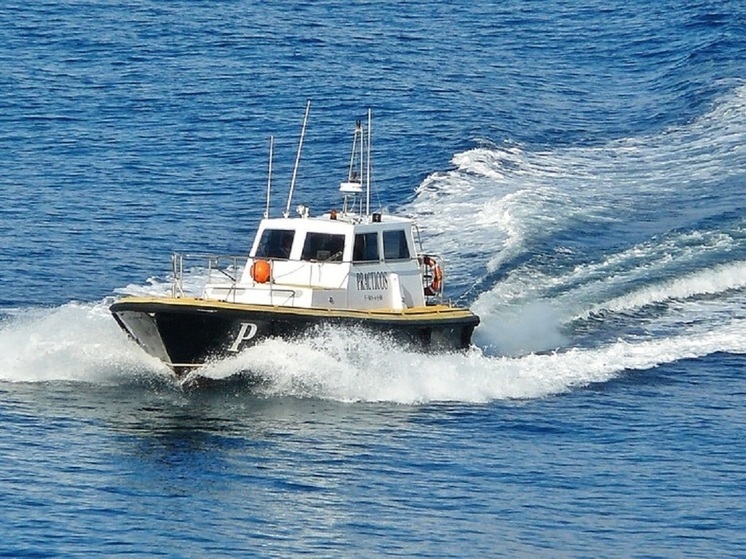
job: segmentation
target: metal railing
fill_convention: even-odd
[[[173,279],[172,290],[172,297],[177,298],[193,296],[201,296],[206,284],[219,284],[221,293],[225,292],[225,297],[220,300],[230,300],[231,294],[235,292],[242,273],[250,258],[246,255],[235,255],[200,253],[174,253],[171,258]],[[444,259],[438,255],[430,254],[419,254],[418,258],[422,275],[423,290],[431,289],[431,294],[424,296],[429,304],[443,304],[444,300],[445,274]],[[292,290],[275,288],[271,280],[269,286],[270,293],[274,292],[286,294],[295,292]],[[184,284],[193,276],[195,280],[194,289],[190,289]],[[436,281],[436,268],[440,270],[439,281]],[[270,266],[275,263],[269,258]],[[427,258],[432,259],[429,265]],[[198,288],[200,293],[194,293]]]
[[[228,280],[226,283],[234,289],[239,279],[239,275],[245,266],[248,256],[195,253],[184,254],[175,252],[171,257],[173,278],[172,297],[177,298],[188,296],[184,286],[185,270],[189,272],[203,269],[208,277],[203,283],[213,283],[219,280]]]

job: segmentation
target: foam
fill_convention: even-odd
[[[600,146],[567,147],[534,152],[521,145],[484,143],[453,156],[453,170],[433,174],[423,182],[408,210],[430,224],[423,234],[426,244],[440,246],[450,264],[446,271],[446,285],[466,286],[465,296],[475,297],[471,307],[483,319],[474,339],[489,354],[519,355],[567,347],[573,343],[571,322],[595,317],[634,314],[659,304],[658,315],[644,317],[651,328],[662,324],[711,323],[707,308],[719,317],[735,312],[739,301],[728,299],[728,292],[744,289],[743,238],[746,222],[732,211],[742,205],[746,156],[746,86],[738,87],[717,102],[707,114],[689,123],[650,136],[623,139]],[[603,240],[598,246],[571,244],[564,246],[556,239],[573,238],[576,230]],[[708,217],[731,213],[732,217],[718,229],[707,229]],[[725,310],[698,304],[706,297],[719,297]],[[625,246],[629,232],[644,240]],[[617,236],[607,239],[609,226],[617,227]],[[637,317],[629,316],[628,325],[637,327]],[[671,326],[666,335],[676,336],[679,332]],[[683,298],[688,305],[672,305]]]
[[[631,310],[658,303],[669,301],[674,299],[681,300],[707,295],[721,294],[733,290],[746,289],[746,261],[738,261],[716,266],[711,269],[701,270],[676,279],[646,286],[629,294],[596,304],[590,309],[578,315],[577,318],[586,318],[592,314],[606,311],[617,312]]]
[[[474,341],[488,353],[516,355],[566,348],[577,342],[571,335],[574,323],[592,319],[598,322],[597,329],[614,319],[618,329],[648,332],[652,336],[675,336],[683,331],[714,326],[724,319],[740,317],[746,300],[746,263],[741,261],[719,264],[659,282],[650,281],[657,274],[674,274],[683,264],[675,259],[665,258],[659,261],[648,260],[623,272],[612,268],[607,276],[600,275],[591,266],[554,277],[535,274],[524,275],[523,270],[507,278],[492,290],[482,293],[471,307],[483,320],[475,333]]]
[[[236,357],[212,364],[199,371],[199,375],[215,379],[224,379],[243,371],[251,371],[263,380],[255,390],[264,397],[287,396],[345,401],[386,402],[413,404],[437,401],[484,402],[496,400],[541,398],[597,382],[604,382],[631,371],[642,370],[683,359],[702,357],[717,352],[746,353],[746,317],[726,319],[690,333],[680,327],[673,335],[647,340],[616,340],[596,348],[577,347],[543,354],[533,353],[517,357],[491,356],[476,347],[465,353],[425,355],[396,346],[391,340],[355,331],[326,328],[295,342],[272,339],[248,349]],[[148,356],[124,335],[108,314],[109,299],[95,304],[70,303],[53,309],[35,309],[18,316],[6,317],[0,326],[0,380],[7,382],[36,382],[65,381],[103,383],[128,383],[137,376],[168,378],[169,372],[161,362]]]
[[[661,227],[675,228],[708,216],[708,212],[728,211],[743,204],[743,188],[722,188],[724,180],[741,185],[746,154],[746,85],[735,89],[714,105],[710,112],[688,124],[670,128],[656,135],[612,141],[602,146],[557,148],[553,150],[533,151],[516,144],[484,144],[454,155],[452,170],[431,174],[417,189],[415,199],[404,210],[424,224],[423,237],[428,247],[437,247],[450,263],[449,268],[457,284],[475,282],[526,252],[543,239],[550,239],[575,224],[591,223],[602,231],[605,223],[637,223],[641,230],[650,229],[652,235],[660,232]],[[640,217],[653,209],[659,209],[655,217],[660,223]]]
[[[173,289],[173,275],[165,278],[153,277],[147,279],[147,284],[130,284],[124,287],[115,289],[114,292],[118,295],[145,296],[161,297],[166,296],[171,296]],[[204,284],[208,276],[207,271],[203,268],[196,268],[184,272],[181,286],[184,293],[189,294],[197,295],[201,294]]]
[[[608,381],[626,372],[644,370],[682,359],[697,358],[721,351],[746,354],[746,320],[737,320],[702,335],[683,335],[665,339],[630,342],[620,340],[600,348],[575,348],[568,351],[529,355],[518,358],[485,356],[476,348],[469,352],[426,356],[394,347],[383,350],[381,340],[358,334],[330,331],[298,343],[271,340],[245,351],[238,357],[202,371],[209,378],[224,378],[240,370],[251,369],[265,381],[256,390],[263,395],[330,399],[348,402],[394,402],[404,404],[418,404],[437,401],[486,402],[497,400],[542,398],[594,383]]]
[[[606,255],[598,262],[581,263],[561,273],[551,274],[527,267],[512,270],[491,289],[482,293],[471,307],[479,314],[490,315],[508,308],[524,306],[527,302],[550,298],[553,306],[565,315],[565,320],[588,318],[591,314],[606,311],[617,312],[671,299],[721,293],[745,287],[746,265],[743,261],[729,262],[711,265],[695,271],[690,270],[702,267],[705,262],[728,255],[735,247],[737,240],[721,233],[703,234],[696,232],[675,235],[671,238],[634,246],[621,252]],[[666,276],[673,279],[655,281]],[[630,286],[641,286],[630,291]]]
[[[5,318],[0,325],[0,381],[12,382],[78,381],[103,383],[129,379],[133,376],[144,374],[164,375],[168,369],[159,361],[145,354],[120,330],[108,312],[108,305],[112,302],[108,299],[96,304],[69,303],[60,307],[28,309]]]

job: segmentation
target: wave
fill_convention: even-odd
[[[405,211],[421,217],[425,241],[438,247],[450,263],[450,282],[461,290],[538,252],[546,252],[547,244],[564,254],[596,250],[616,250],[621,243],[659,236],[675,230],[699,229],[701,224],[728,214],[743,216],[746,157],[746,86],[738,86],[716,102],[708,113],[685,125],[669,128],[654,135],[617,140],[599,147],[577,147],[537,150],[507,142],[498,145],[481,139],[476,147],[453,156],[454,169],[429,175],[418,188],[414,199]]]
[[[684,359],[697,358],[719,352],[746,353],[746,317],[723,322],[705,333],[686,334],[651,340],[617,340],[598,348],[577,348],[542,354],[535,353],[519,357],[489,356],[476,347],[467,352],[424,356],[397,346],[387,339],[359,332],[329,328],[293,342],[277,339],[268,340],[243,352],[239,356],[208,365],[199,371],[199,375],[215,380],[226,379],[248,370],[262,381],[252,389],[261,397],[286,396],[344,401],[389,402],[412,404],[441,401],[478,402],[546,397],[598,382],[606,382],[630,371],[643,370]],[[67,381],[106,384],[130,384],[133,378],[171,379],[169,372],[163,364],[143,352],[120,331],[107,313],[108,300],[93,304],[71,303],[54,309],[36,309],[18,316],[6,317],[0,326],[0,380],[7,382],[36,382]]]
[[[376,337],[348,331],[326,330],[296,342],[269,340],[231,359],[207,366],[198,374],[219,380],[248,369],[262,378],[258,393],[355,401],[386,401],[408,403],[439,401],[475,402],[543,397],[667,363],[723,352],[746,353],[746,222],[742,214],[746,175],[746,87],[738,87],[698,120],[651,137],[620,140],[604,146],[537,150],[508,143],[496,145],[482,140],[479,146],[453,156],[455,169],[429,176],[404,211],[420,217],[426,244],[447,257],[448,289],[465,293],[482,322],[475,334],[476,347],[467,353],[423,356]],[[0,322],[0,381],[128,383],[135,377],[170,379],[166,366],[145,354],[121,332],[108,313],[109,299],[94,303],[69,303],[60,307],[6,311]],[[128,285],[115,293],[162,295],[170,290],[169,278],[150,278],[145,285]],[[187,273],[187,286],[197,285],[205,270]]]
[[[257,348],[242,355],[235,364],[260,371],[269,382],[260,390],[269,395],[330,398],[343,401],[390,402],[418,404],[436,401],[485,402],[499,400],[539,398],[566,392],[574,388],[614,379],[624,372],[647,369],[683,359],[697,358],[721,351],[746,353],[746,320],[732,322],[704,336],[684,336],[659,340],[632,342],[619,341],[598,349],[573,349],[545,354],[532,354],[518,358],[486,356],[476,349],[466,355],[454,354],[427,357],[399,350],[381,351],[377,343],[362,343],[351,352],[341,336],[339,340],[344,347],[337,347],[330,352],[327,338],[323,347],[309,342],[297,345],[276,341],[272,348]],[[266,359],[267,354],[285,356],[281,363]]]
[[[591,308],[577,316],[577,318],[586,318],[593,314],[605,312],[618,312],[632,310],[655,304],[676,300],[684,300],[705,295],[713,295],[726,293],[730,291],[746,289],[746,261],[741,261],[719,265],[711,269],[692,273],[684,277],[657,284],[648,285],[631,293],[596,304]]]
[[[117,383],[123,380],[128,382],[138,375],[168,375],[167,367],[156,359],[150,357],[129,341],[110,316],[108,308],[111,301],[107,300],[95,304],[71,302],[60,307],[27,309],[7,314],[0,323],[0,381],[11,382],[31,382],[70,381],[104,383]]]
[[[653,341],[679,338],[695,325],[704,336],[721,321],[741,317],[744,298],[746,220],[743,215],[746,174],[746,86],[739,85],[715,102],[707,113],[688,123],[647,136],[617,140],[601,146],[566,147],[549,150],[480,140],[477,146],[453,157],[454,170],[432,174],[420,185],[407,213],[423,216],[425,241],[440,247],[448,263],[447,284],[483,318],[474,338],[487,355],[525,356],[531,353],[591,346],[606,347],[616,339],[644,338]]]
[[[475,334],[475,340],[485,351],[511,355],[519,355],[583,345],[592,335],[594,345],[632,334],[654,338],[676,336],[695,327],[702,332],[724,319],[743,318],[746,305],[746,261],[724,262],[694,270],[686,257],[667,255],[657,259],[637,246],[638,258],[633,266],[627,255],[613,255],[597,265],[579,266],[564,274],[547,275],[517,269],[493,289],[480,294],[471,308],[483,319]]]

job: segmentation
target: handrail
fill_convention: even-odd
[[[171,258],[173,279],[172,288],[172,297],[179,298],[194,296],[202,296],[202,293],[188,293],[189,288],[185,286],[185,273],[196,269],[200,272],[206,272],[207,277],[205,281],[200,281],[200,289],[204,288],[205,284],[211,284],[222,293],[226,293],[225,301],[237,292],[242,272],[252,259],[247,255],[240,255],[205,253],[174,253]],[[440,255],[425,253],[418,253],[417,257],[420,265],[423,289],[430,288],[435,292],[430,295],[424,295],[428,305],[444,303],[445,272],[445,261]],[[274,269],[275,259],[269,258],[272,279],[267,286],[271,294],[275,292],[279,293],[292,291],[276,287],[274,280],[275,276]],[[312,286],[311,275],[313,271],[313,266],[308,266],[308,286]],[[436,266],[441,272],[438,276],[438,280],[433,286]],[[322,264],[343,264],[348,262],[327,261]],[[435,265],[425,263],[426,257],[431,258]]]
[[[178,298],[187,296],[184,287],[184,274],[185,262],[187,267],[201,267],[207,270],[207,278],[206,283],[212,283],[214,273],[228,279],[232,289],[234,289],[239,279],[238,270],[243,267],[248,259],[247,255],[238,255],[203,253],[174,253],[171,258],[172,262],[173,283],[172,288],[172,297]],[[194,266],[189,265],[194,261]]]

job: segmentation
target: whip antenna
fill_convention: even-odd
[[[270,203],[270,197],[272,176],[273,162],[273,156],[274,136],[270,136],[269,159],[268,180],[267,184],[266,207],[264,214],[265,219],[269,217]]]
[[[310,109],[310,99],[307,103],[302,127],[301,134],[291,181],[290,190],[285,212],[283,214],[285,218],[289,217],[292,200],[297,174],[303,143],[307,121]]]
[[[372,112],[370,108],[368,110],[367,139],[367,150],[366,195],[366,215],[370,215],[370,196],[371,174],[371,134]]]

